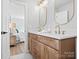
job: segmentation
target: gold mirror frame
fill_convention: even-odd
[[[46,26],[47,22],[47,8],[45,6],[46,13],[45,18],[45,22],[41,27],[41,24],[40,17],[41,19],[40,14],[40,9],[39,12],[39,31],[38,29],[39,32],[43,30],[42,29]]]
[[[38,30],[39,32],[43,30],[47,23],[47,6],[42,6],[44,7],[40,6],[45,0],[40,0],[37,4],[39,8],[39,28],[38,26],[39,29]],[[40,9],[41,11],[40,7],[43,8],[45,8],[46,13],[45,18],[45,22],[41,27],[41,22],[40,17],[41,19],[40,14]],[[40,3],[40,4],[39,5],[39,3]]]
[[[55,23],[58,24],[58,26],[61,25],[65,25],[69,23],[73,18],[75,14],[75,0],[73,0],[73,4],[72,2],[73,6],[73,13],[71,17],[69,19],[69,10],[67,13],[67,17],[68,21],[66,23],[60,24],[56,22],[56,21],[55,19]],[[55,15],[56,17],[56,13],[55,11]],[[56,2],[55,3],[56,5]],[[55,9],[56,9],[56,8],[55,7]]]

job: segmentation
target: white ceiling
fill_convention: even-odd
[[[64,4],[66,4],[74,0],[55,0],[56,4],[56,7],[60,6]],[[33,2],[33,3],[37,1],[38,0],[16,0],[18,1],[28,3],[29,2]]]

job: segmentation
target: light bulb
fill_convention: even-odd
[[[49,1],[45,0],[39,5],[42,7],[46,6],[48,2]]]
[[[44,0],[43,4],[44,6],[47,5],[48,1],[46,0]]]

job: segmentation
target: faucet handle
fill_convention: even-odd
[[[65,31],[62,31],[62,34],[65,34]]]

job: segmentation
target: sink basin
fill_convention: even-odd
[[[58,39],[62,39],[66,38],[75,37],[77,36],[76,33],[71,33],[59,34],[54,33],[56,32],[51,33],[53,32],[38,32],[37,34],[50,37]]]
[[[46,31],[36,32],[32,31],[34,32],[30,32],[32,33],[44,36],[50,37],[58,39],[63,39],[73,37],[77,37],[77,35],[74,31],[70,32],[70,31],[64,33],[66,34],[56,34],[55,31],[49,32],[51,31]]]

